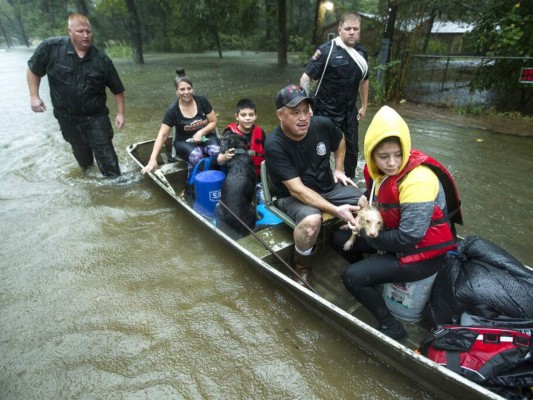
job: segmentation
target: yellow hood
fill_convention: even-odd
[[[373,159],[372,152],[377,145],[384,139],[391,136],[395,136],[399,137],[402,149],[402,154],[403,160],[399,171],[403,169],[408,160],[411,149],[411,142],[409,129],[406,123],[400,115],[393,109],[387,106],[383,106],[375,115],[369,126],[364,139],[364,155],[371,178],[376,180],[384,175],[379,169]]]

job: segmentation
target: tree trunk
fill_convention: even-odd
[[[9,35],[6,30],[0,18],[0,28],[5,39],[7,48],[10,49],[11,47],[11,41],[9,37]]]
[[[435,17],[435,10],[432,10],[429,20],[427,22],[427,28],[424,40],[422,51],[423,54],[426,54],[432,29],[434,23]]]
[[[27,36],[19,7],[19,5],[15,4],[14,0],[8,0],[6,1],[10,4],[14,11],[14,15],[16,22],[15,30],[16,29],[17,29],[24,42],[27,47],[31,47],[30,46],[29,40]]]
[[[275,37],[276,26],[277,26],[275,18],[277,10],[276,11],[277,5],[277,0],[265,0],[265,8],[266,24],[265,29],[266,27],[265,35],[267,43],[274,39]]]
[[[25,44],[29,49],[30,46],[29,39],[25,31],[25,28],[23,23],[22,18],[18,12],[16,16],[19,27],[19,32],[22,37]]]
[[[313,35],[312,40],[313,45],[317,46],[321,44],[326,10],[325,4],[327,0],[316,0],[315,15],[315,19]]]
[[[135,0],[126,0],[127,7],[130,21],[131,42],[133,61],[136,64],[144,64],[143,56],[142,43],[142,39],[140,21],[137,10]]]
[[[279,31],[278,54],[278,66],[284,67],[288,65],[287,58],[287,38],[286,15],[286,0],[278,0],[278,25]]]
[[[214,36],[218,52],[219,56],[219,58],[223,58],[223,56],[221,46],[220,37],[217,29],[215,27],[214,30]]]

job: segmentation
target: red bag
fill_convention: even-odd
[[[521,332],[509,329],[482,327],[448,326],[443,326],[422,342],[419,349],[420,353],[437,363],[445,366],[449,369],[477,383],[491,384],[497,378],[522,365],[530,364],[533,351],[533,342],[530,336]]]

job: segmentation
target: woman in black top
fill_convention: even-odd
[[[220,150],[220,142],[216,135],[217,118],[211,105],[205,97],[194,95],[193,85],[190,79],[186,77],[183,70],[177,70],[178,75],[175,80],[176,93],[178,97],[169,107],[164,117],[148,164],[143,168],[142,173],[153,171],[157,166],[157,157],[162,149],[173,127],[175,127],[174,146],[177,155],[181,158],[188,161],[189,174],[198,162],[205,157],[211,157],[216,159]]]

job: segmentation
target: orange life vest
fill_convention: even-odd
[[[263,131],[258,125],[254,125],[250,133],[250,145],[248,150],[251,150],[255,152],[251,157],[253,162],[256,174],[259,178],[260,174],[260,169],[261,163],[264,159],[264,138]],[[226,126],[225,130],[229,129],[233,132],[244,136],[246,133],[241,132],[239,128],[237,123],[231,123]]]

